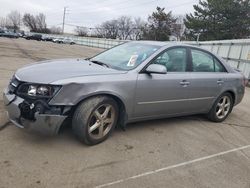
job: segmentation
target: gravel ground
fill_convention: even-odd
[[[58,187],[65,188],[69,187],[80,188],[100,186],[101,187],[149,187],[192,188],[196,187],[227,188],[250,188],[250,89],[247,87],[243,102],[234,108],[232,113],[224,123],[212,123],[202,116],[192,116],[151,121],[129,124],[126,131],[116,130],[112,136],[105,142],[92,147],[84,145],[76,140],[70,128],[64,130],[60,135],[53,137],[43,137],[20,130],[10,123],[4,129],[0,130],[0,188],[29,188]],[[27,41],[23,39],[10,39],[0,38],[0,87],[1,91],[8,83],[9,79],[16,69],[26,64],[45,59],[81,57],[86,57],[97,53],[102,50],[80,46],[55,44],[48,42]],[[2,103],[0,103],[0,111],[4,112]]]

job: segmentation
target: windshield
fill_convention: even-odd
[[[110,67],[115,69],[124,70],[129,70],[133,69],[143,62],[146,59],[150,56],[161,47],[159,46],[154,45],[139,43],[130,43],[130,42],[118,46],[104,52],[90,59],[90,61],[95,61],[100,62],[106,64]]]

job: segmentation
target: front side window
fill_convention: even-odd
[[[154,64],[158,64],[166,66],[168,72],[184,72],[186,71],[187,63],[187,53],[186,48],[174,48],[166,51],[158,57],[153,61]]]
[[[90,61],[98,61],[106,64],[112,68],[120,70],[129,70],[133,69],[139,65],[149,57],[161,47],[161,46],[154,45],[142,43],[137,43],[130,42],[126,43],[110,49],[90,59]]]
[[[225,72],[225,69],[218,60],[208,53],[201,51],[202,50],[191,49],[191,53],[193,69],[193,72]]]

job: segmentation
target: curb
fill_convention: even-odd
[[[8,115],[6,111],[0,111],[0,130],[1,130],[6,127],[6,126],[9,122]]]

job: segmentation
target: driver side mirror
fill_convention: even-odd
[[[150,73],[161,74],[166,74],[167,72],[167,70],[165,66],[164,65],[156,64],[151,64],[146,68],[146,72],[150,74]]]

